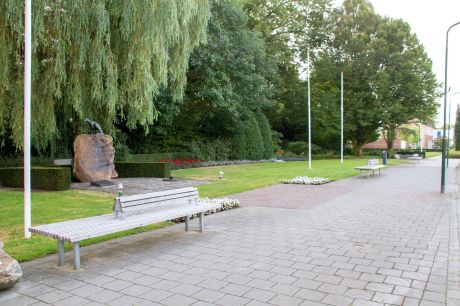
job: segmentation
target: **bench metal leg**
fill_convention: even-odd
[[[73,249],[74,255],[73,259],[74,265],[74,269],[77,270],[80,268],[80,247],[79,242],[74,242],[73,245]]]
[[[204,226],[204,213],[199,213],[199,221],[200,225],[199,230],[201,232],[203,232]]]
[[[65,264],[65,254],[64,241],[62,240],[58,240],[58,254],[59,266],[61,266]]]
[[[189,222],[190,216],[186,216],[185,219],[185,231],[189,231]]]

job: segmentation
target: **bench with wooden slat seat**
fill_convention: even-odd
[[[30,232],[51,237],[58,240],[58,249],[59,265],[63,265],[65,260],[64,253],[64,241],[72,243],[74,254],[74,268],[79,270],[80,264],[80,258],[79,243],[83,240],[157,223],[183,217],[185,217],[185,230],[188,231],[190,216],[199,214],[200,233],[204,227],[204,212],[220,208],[219,204],[213,203],[199,202],[199,194],[196,188],[190,187],[172,190],[129,196],[123,196],[115,198],[113,207],[114,213],[81,219],[31,227]]]
[[[376,159],[370,159],[372,160],[368,160],[368,164],[365,166],[361,166],[355,167],[353,168],[361,171],[366,171],[367,178],[369,178],[371,171],[374,176],[377,169],[380,176],[380,170],[386,167],[386,165],[378,164],[378,160]]]
[[[423,156],[421,156],[418,154],[400,154],[400,159],[406,159],[412,161],[414,161],[418,163],[423,159]]]

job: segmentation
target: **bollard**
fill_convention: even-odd
[[[124,184],[120,183],[118,185],[118,195],[120,198],[123,194],[123,185]]]

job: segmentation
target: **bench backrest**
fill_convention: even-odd
[[[162,207],[164,206],[186,204],[191,203],[199,199],[199,194],[197,189],[193,187],[189,187],[185,188],[182,188],[137,195],[116,197],[114,202],[113,209],[117,217],[117,213],[135,213]]]
[[[380,162],[376,159],[370,159],[372,160],[368,160],[368,165],[372,166],[374,165],[378,165],[379,163]]]

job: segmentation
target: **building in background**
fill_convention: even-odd
[[[416,123],[411,123],[403,126],[397,130],[395,139],[393,142],[393,149],[399,150],[400,149],[419,149],[420,147],[423,149],[433,149],[435,146],[435,135],[437,135],[436,130],[432,127],[427,125]],[[387,144],[384,138],[383,134],[381,134],[378,140],[365,145],[364,148],[369,149],[387,149]],[[451,133],[451,138],[453,137]]]
[[[443,128],[441,126],[441,128],[433,130],[433,147],[436,149],[441,149],[442,141]],[[449,140],[449,146],[451,147],[455,145],[455,131],[454,127],[451,126],[450,128],[446,129],[446,135],[448,136]]]

